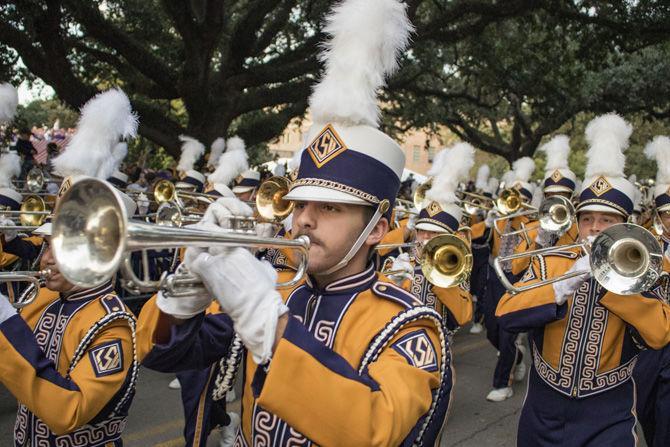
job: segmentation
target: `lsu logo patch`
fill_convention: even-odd
[[[333,159],[342,153],[347,149],[342,140],[332,126],[329,123],[312,142],[307,149],[312,159],[318,168],[320,168]]]
[[[430,217],[433,217],[443,211],[440,205],[436,202],[431,202],[426,209],[426,210]]]
[[[555,182],[559,182],[563,177],[561,173],[558,169],[556,169],[551,176],[551,179]]]
[[[607,181],[605,177],[601,176],[591,184],[589,188],[593,191],[596,196],[600,196],[608,191],[612,188],[611,184]]]
[[[72,185],[73,181],[73,179],[70,175],[69,177],[67,177],[62,181],[61,185],[57,194],[57,199],[59,199],[69,190]]]
[[[97,346],[90,350],[88,353],[93,369],[97,377],[101,377],[113,374],[122,371],[123,367],[123,354],[120,340],[115,340]]]
[[[393,344],[392,348],[406,359],[411,365],[423,370],[433,372],[438,370],[437,355],[432,343],[425,330],[420,330],[406,335]]]

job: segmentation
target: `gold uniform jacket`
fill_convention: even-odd
[[[440,316],[433,310],[415,306],[420,304],[416,298],[378,275],[371,264],[364,272],[333,282],[320,291],[307,280],[292,289],[279,290],[290,310],[288,326],[269,364],[258,366],[248,354],[243,360],[244,388],[242,400],[242,421],[235,445],[398,446],[418,438],[435,440],[446,417],[451,387],[450,355],[444,331],[439,330]],[[161,315],[151,300],[140,314],[141,340],[151,352],[145,357],[144,366],[163,371],[205,367],[224,356],[235,357],[236,343],[231,343],[232,329],[227,315],[201,315],[171,329],[170,341],[161,344],[153,343],[156,339],[152,331],[161,325]],[[388,325],[401,311],[414,315],[408,323],[397,327]],[[294,272],[282,272],[279,281]],[[449,378],[440,387],[440,376]]]
[[[134,363],[134,319],[117,296],[112,293],[112,285],[108,283],[100,287],[73,293],[64,300],[58,293],[42,288],[36,301],[0,325],[0,380],[19,402],[15,433],[15,446],[103,446],[120,446],[120,438],[134,389],[136,370]]]
[[[648,293],[624,296],[607,291],[594,278],[584,281],[564,304],[556,305],[553,286],[549,284],[514,295],[505,294],[499,303],[496,311],[500,324],[506,329],[513,332],[529,331],[534,367],[539,377],[548,385],[562,394],[576,398],[586,397],[606,391],[630,380],[638,351],[645,346],[654,349],[660,349],[670,341],[670,308],[662,299],[667,293],[662,281]],[[518,284],[531,284],[541,279],[554,277],[568,271],[579,255],[575,251],[566,251],[554,255],[534,258],[531,266]]]

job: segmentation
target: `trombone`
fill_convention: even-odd
[[[27,289],[24,293],[29,293],[28,298],[11,303],[14,308],[20,309],[32,303],[38,296],[42,282],[48,278],[51,274],[51,269],[46,269],[41,271],[24,271],[0,272],[0,283],[23,282],[27,282],[31,283],[31,289]]]
[[[591,272],[598,283],[608,291],[621,295],[636,294],[650,289],[660,277],[663,267],[663,249],[652,233],[640,226],[628,223],[614,224],[599,234],[591,244],[584,242],[540,249],[496,258],[494,262],[494,268],[499,278],[507,290],[512,295]],[[545,255],[561,251],[571,250],[578,248],[590,254],[590,270],[573,271],[553,278],[545,279],[525,286],[514,286],[507,278],[502,268],[503,262],[521,258]]]
[[[431,187],[433,181],[431,177],[428,180],[417,187],[414,193],[413,198],[414,207],[418,210],[422,208],[425,198],[426,194]]]
[[[111,279],[120,268],[129,288],[142,291],[164,290],[173,296],[186,296],[203,286],[200,279],[181,268],[177,276],[164,274],[159,280],[139,279],[132,270],[129,253],[138,250],[173,248],[177,246],[206,247],[214,245],[230,247],[271,248],[288,248],[297,250],[301,256],[298,268],[293,278],[285,283],[278,283],[278,287],[296,285],[306,272],[309,246],[309,239],[302,236],[294,240],[274,238],[263,238],[247,234],[213,233],[205,230],[185,228],[174,228],[141,222],[130,221],[118,192],[106,182],[93,178],[85,178],[75,183],[60,199],[53,219],[51,247],[60,271],[70,282],[82,287],[95,287]]]
[[[503,237],[526,233],[532,229],[540,228],[545,231],[561,235],[568,231],[575,221],[575,210],[574,206],[570,200],[562,196],[550,196],[544,200],[538,209],[521,212],[496,219],[495,229],[498,234]],[[501,232],[497,225],[497,221],[522,216],[525,215],[535,215],[538,220],[538,224],[511,231]]]
[[[51,214],[42,198],[37,195],[30,195],[22,203],[19,211],[5,210],[0,210],[0,215],[17,216],[19,217],[19,225],[8,225],[0,226],[0,230],[24,230],[29,231],[34,230],[41,226]]]

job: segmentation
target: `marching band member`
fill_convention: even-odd
[[[0,380],[20,403],[15,428],[15,442],[17,446],[41,445],[50,446],[73,445],[102,446],[122,446],[121,436],[133,396],[138,367],[135,339],[135,318],[115,294],[110,281],[90,290],[70,283],[61,275],[49,247],[41,259],[40,268],[48,271],[45,288],[40,289],[36,300],[17,313],[4,296],[0,298],[0,349],[3,359],[0,366]],[[105,179],[111,174],[109,159],[114,140],[136,134],[137,122],[126,96],[119,90],[110,90],[96,96],[83,107],[77,131],[67,148],[54,164],[61,175],[92,175]],[[46,223],[35,232],[49,239],[51,235],[51,223]],[[125,202],[131,216],[134,211],[134,202],[129,198]],[[61,193],[73,183],[73,177],[64,180]]]
[[[200,142],[194,138],[184,135],[180,135],[179,138],[182,143],[182,150],[179,162],[176,168],[180,175],[180,180],[175,184],[175,188],[188,190],[200,193],[203,192],[206,179],[204,175],[198,171],[194,169],[196,162],[201,158],[205,151],[205,146]]]
[[[503,401],[513,396],[512,381],[522,381],[526,371],[523,359],[523,353],[516,341],[517,334],[506,330],[499,324],[498,319],[495,315],[495,309],[506,290],[498,278],[491,264],[494,257],[512,254],[521,239],[521,235],[502,236],[503,233],[520,229],[531,220],[526,216],[516,217],[494,221],[491,212],[487,218],[487,225],[492,227],[492,242],[491,255],[489,259],[489,273],[484,304],[487,338],[499,352],[493,379],[493,388],[485,398],[490,401],[495,402]],[[527,156],[514,162],[512,174],[508,178],[505,187],[515,188],[520,194],[520,199],[527,204],[532,198],[533,187],[529,181],[535,167],[534,161]],[[511,263],[507,263],[504,267],[506,273],[510,278],[514,279],[511,269]]]
[[[275,290],[277,275],[270,265],[257,260],[245,248],[225,249],[223,254],[189,249],[185,260],[189,270],[202,278],[208,292],[177,299],[161,294],[146,305],[140,317],[144,334],[139,338],[152,349],[144,364],[161,370],[208,365],[239,348],[232,343],[233,327],[247,350],[244,366],[243,418],[236,445],[289,445],[312,442],[321,445],[426,445],[435,443],[445,418],[451,386],[450,355],[439,315],[432,308],[416,307],[417,299],[377,274],[369,258],[372,247],[380,241],[388,229],[388,221],[406,159],[399,145],[377,129],[379,114],[375,93],[386,75],[395,69],[398,53],[406,45],[411,27],[403,4],[395,0],[347,0],[337,5],[328,17],[325,32],[332,37],[323,56],[327,68],[310,101],[314,123],[308,134],[297,179],[285,199],[295,201],[292,232],[310,237],[308,276],[299,286]],[[226,206],[217,201],[208,211],[213,220],[202,225],[225,224],[230,214]],[[212,297],[218,299],[225,316],[202,316]],[[186,317],[179,325],[167,315]]]
[[[646,349],[639,353],[633,374],[636,385],[637,396],[636,403],[637,415],[640,421],[646,442],[649,447],[670,445],[670,427],[667,423],[670,417],[670,358],[670,347],[666,346],[659,350]],[[670,272],[670,261],[668,249],[670,237],[670,182],[670,138],[663,136],[656,136],[645,148],[645,153],[648,158],[655,159],[657,163],[657,171],[656,184],[654,191],[655,212],[658,226],[663,230],[660,236],[664,251],[664,268],[665,272]],[[666,290],[665,300],[669,299]]]
[[[466,178],[474,163],[474,148],[467,143],[461,143],[441,152],[446,155],[439,160],[438,172],[433,179],[432,187],[427,191],[425,205],[420,212],[416,225],[416,247],[413,260],[410,259],[409,253],[404,253],[397,257],[390,270],[406,273],[410,278],[401,282],[401,286],[420,300],[423,305],[435,307],[442,316],[448,329],[452,332],[472,320],[473,306],[467,283],[452,287],[444,288],[430,284],[423,273],[421,267],[416,261],[420,256],[421,248],[431,239],[441,234],[458,234],[463,211],[458,202],[456,191],[460,181]],[[404,278],[405,274],[399,274],[398,278]]]
[[[635,383],[631,379],[639,344],[655,349],[663,348],[670,340],[670,309],[656,289],[643,294],[623,296],[610,292],[596,282],[591,272],[501,298],[497,311],[501,326],[511,331],[529,331],[533,360],[527,393],[519,423],[518,444],[540,446],[585,445],[636,446]],[[632,127],[616,114],[608,114],[592,120],[586,128],[586,139],[590,145],[584,183],[577,210],[580,240],[593,238],[612,225],[625,221],[633,210],[632,196],[634,187],[623,177],[624,155]],[[535,257],[530,268],[518,284],[527,285],[542,279],[556,277],[566,272],[589,270],[589,255],[580,257],[578,250],[558,251],[554,254]]]
[[[258,188],[260,185],[260,180],[261,176],[260,172],[252,170],[247,170],[241,173],[235,185],[232,189],[238,199],[247,202],[253,201]]]

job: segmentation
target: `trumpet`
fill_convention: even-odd
[[[157,203],[174,202],[181,208],[186,208],[183,202],[185,200],[189,200],[202,203],[208,205],[216,201],[217,197],[209,194],[193,192],[177,188],[174,183],[166,179],[162,179],[155,184],[153,190],[153,195],[154,199]]]
[[[481,194],[467,191],[459,191],[458,193],[460,196],[459,200],[462,208],[470,215],[475,214],[480,210],[488,211],[494,209],[495,203],[493,199]]]
[[[500,231],[497,224],[494,226],[499,235],[503,237],[525,233],[533,229],[540,228],[548,232],[561,235],[568,231],[575,221],[575,210],[574,206],[570,200],[562,196],[550,196],[545,199],[537,210],[530,210],[517,213],[513,216],[506,216],[495,220],[497,221],[525,215],[536,216],[538,220],[538,224],[534,226],[526,227],[516,230],[504,232]]]
[[[60,199],[53,219],[51,247],[60,272],[69,282],[82,287],[94,287],[109,281],[120,268],[129,288],[142,291],[164,290],[173,296],[182,296],[194,293],[193,288],[202,284],[198,278],[182,269],[177,277],[165,274],[157,281],[137,278],[132,270],[129,253],[138,250],[172,248],[180,246],[207,247],[214,245],[230,247],[271,248],[289,248],[299,251],[300,263],[292,279],[277,286],[291,286],[296,284],[306,272],[309,241],[308,237],[300,237],[294,240],[263,238],[247,234],[215,233],[198,229],[174,228],[141,222],[130,221],[118,192],[104,181],[87,177],[75,183]]]
[[[273,176],[263,182],[260,186],[255,200],[255,204],[259,215],[264,219],[268,221],[280,222],[290,215],[294,208],[294,203],[290,201],[284,200],[284,196],[290,191],[291,182],[287,177]]]
[[[621,295],[636,294],[650,289],[661,275],[663,267],[663,249],[654,235],[642,227],[628,223],[614,224],[599,234],[591,244],[584,242],[556,247],[551,247],[495,258],[494,268],[502,283],[511,295],[591,272],[600,285],[609,291]],[[510,283],[502,269],[502,262],[521,258],[539,256],[578,248],[590,254],[590,270],[575,271],[524,286],[516,286]]]
[[[12,306],[17,309],[20,309],[32,303],[37,298],[42,282],[48,278],[52,273],[50,269],[46,269],[41,271],[24,271],[0,272],[0,283],[23,282],[27,282],[31,283],[31,289],[25,290],[29,297],[22,300],[13,302]]]
[[[45,181],[45,177],[43,172],[39,167],[34,167],[28,172],[25,183],[26,189],[32,193],[37,193],[41,191],[44,185]]]
[[[521,208],[532,208],[531,206],[524,203],[521,197],[521,193],[515,188],[505,188],[498,196],[495,203],[496,209],[504,216],[509,218],[518,216],[520,214],[517,214]]]
[[[185,212],[173,202],[166,202],[161,204],[154,215],[155,223],[161,226],[174,227],[181,227],[185,225],[194,224],[198,223],[204,217],[204,212],[194,211],[190,211]],[[248,232],[253,233],[253,224],[257,222],[256,218],[243,216],[231,216],[227,218],[232,222],[232,227],[231,232]]]
[[[415,191],[413,197],[413,202],[416,209],[419,210],[421,209],[425,200],[425,196],[428,191],[432,186],[432,177],[425,182],[418,186]]]

